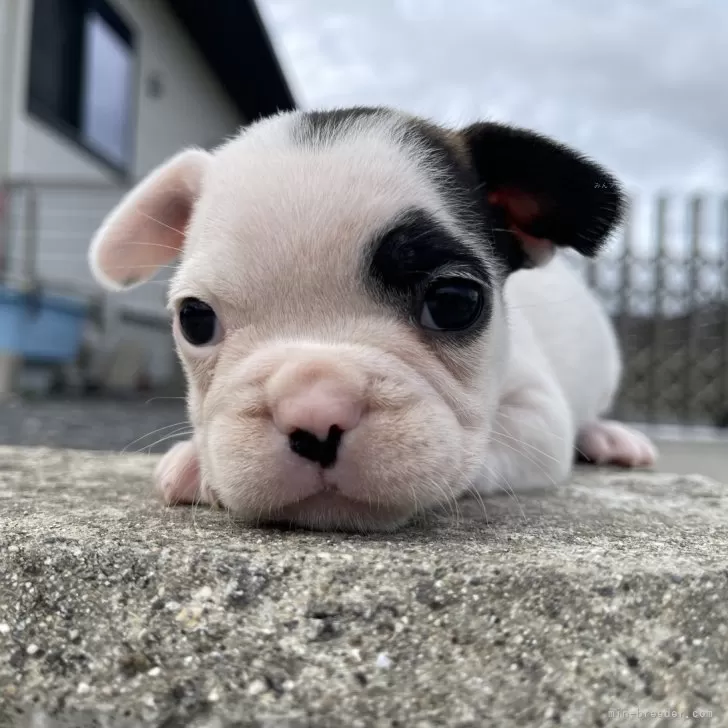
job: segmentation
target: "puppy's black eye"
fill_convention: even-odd
[[[216,315],[210,306],[196,298],[188,298],[183,300],[179,310],[179,321],[181,330],[186,340],[194,346],[203,346],[217,343],[220,327]]]
[[[421,305],[419,313],[419,323],[423,328],[435,331],[461,331],[470,327],[479,319],[484,307],[484,294],[481,284],[467,279],[449,279],[436,281],[430,284],[426,290]]]

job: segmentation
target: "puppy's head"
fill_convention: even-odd
[[[195,429],[205,487],[227,508],[252,521],[281,521],[316,527],[390,528],[424,509],[448,502],[465,490],[481,467],[507,355],[506,319],[500,290],[509,272],[547,262],[555,246],[570,246],[586,256],[594,255],[620,217],[621,193],[613,177],[575,152],[535,134],[487,122],[453,132],[386,109],[354,109],[332,112],[288,113],[255,124],[213,153],[186,150],[155,171],[110,214],[91,245],[90,260],[98,279],[116,289],[138,284],[180,257],[170,291],[176,344],[188,378],[190,415]]]

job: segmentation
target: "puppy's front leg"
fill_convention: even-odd
[[[177,443],[162,457],[155,470],[155,484],[165,503],[169,505],[208,504],[214,502],[208,489],[204,487],[201,478],[197,445],[193,439]]]
[[[480,480],[475,486],[480,493],[490,493],[503,490],[509,492],[558,484],[567,479],[572,470],[575,432],[571,414],[564,398],[557,386],[541,382],[535,382],[529,386],[516,388],[502,398],[493,425]]]

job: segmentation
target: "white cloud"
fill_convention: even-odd
[[[558,3],[530,0],[373,0],[362,2],[333,0],[261,0],[261,7],[300,102],[305,107],[360,104],[391,104],[448,123],[463,123],[486,116],[541,130],[572,144],[608,165],[631,186],[647,190],[655,188],[725,190],[728,185],[728,45],[724,39],[728,24],[728,4],[723,0],[660,0],[562,0]]]

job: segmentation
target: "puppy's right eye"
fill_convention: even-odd
[[[186,340],[195,347],[207,346],[217,343],[220,331],[220,325],[216,315],[211,307],[198,299],[188,298],[183,300],[179,310],[179,321],[181,330]]]

